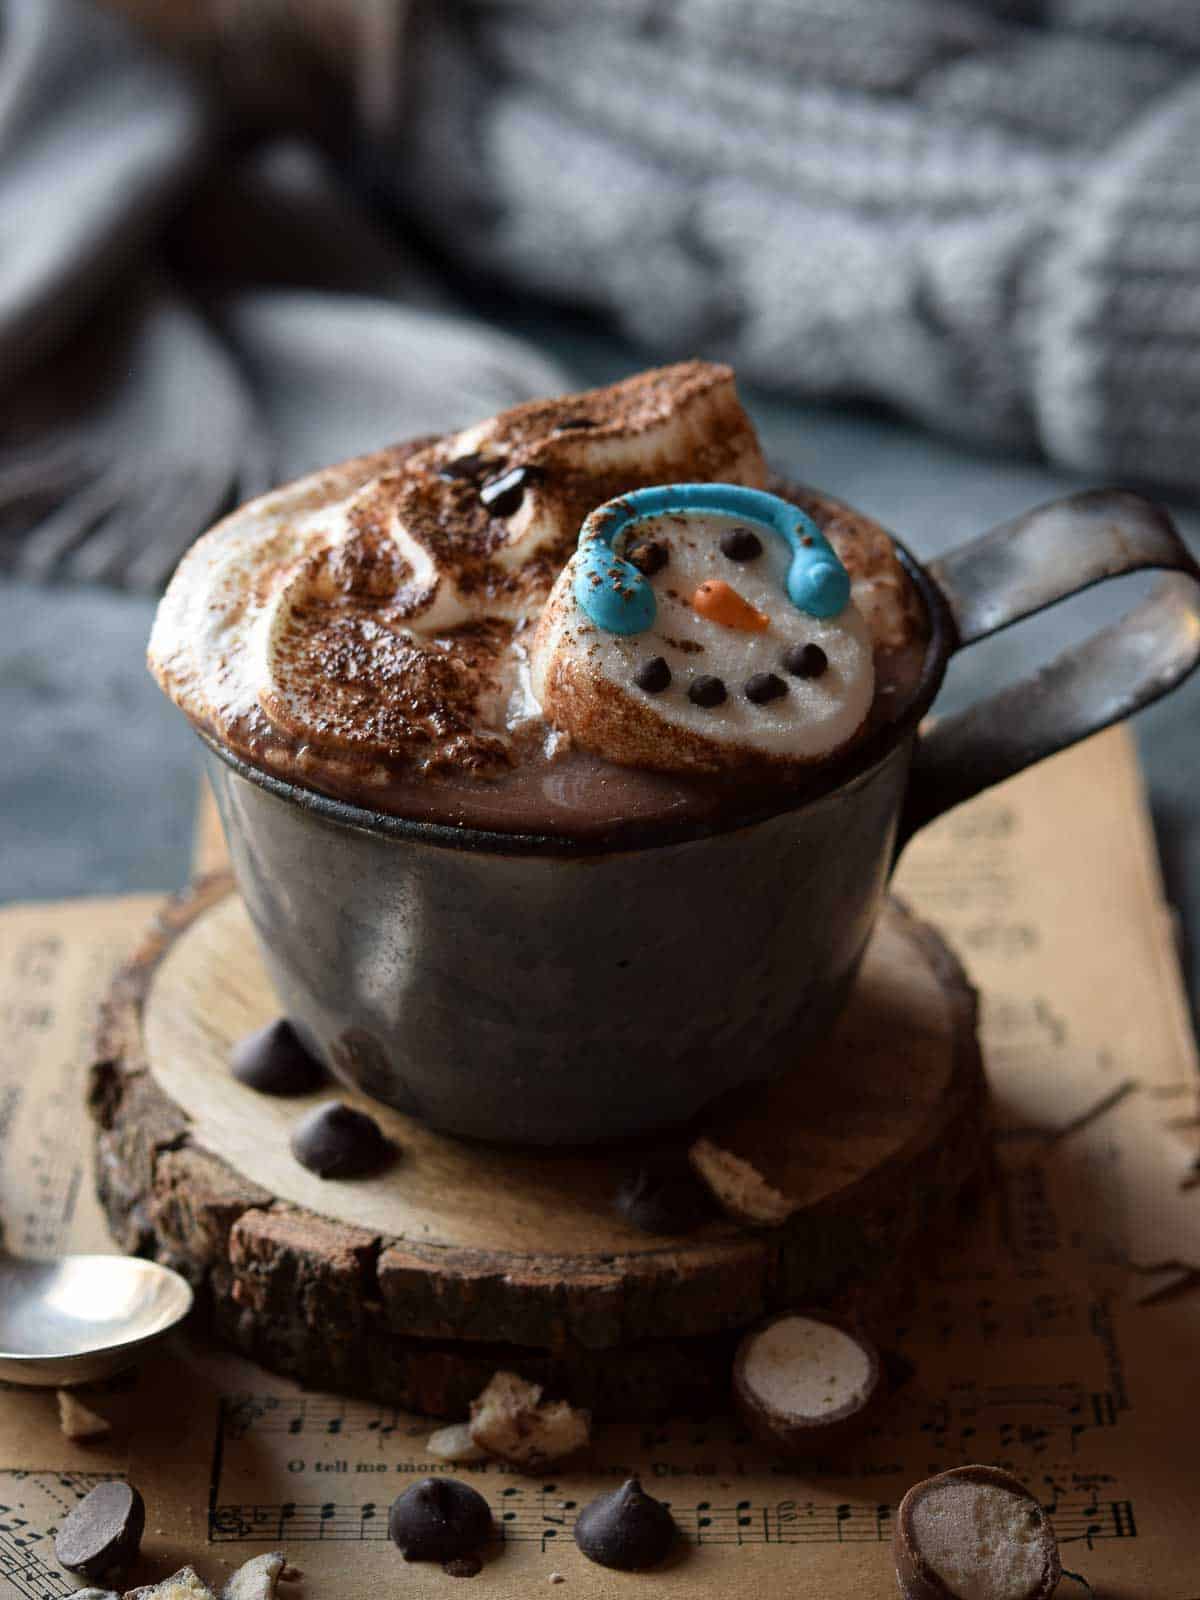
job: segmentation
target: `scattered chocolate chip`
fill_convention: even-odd
[[[638,668],[634,676],[635,684],[647,693],[656,694],[668,688],[673,678],[669,665],[662,656],[655,656],[642,663]]]
[[[752,561],[761,555],[763,547],[761,538],[749,528],[739,526],[730,529],[722,535],[719,542],[721,551],[727,558],[740,563]]]
[[[480,490],[480,499],[492,514],[499,516],[509,516],[519,508],[527,485],[532,481],[533,474],[527,467],[517,467],[501,476],[486,482]]]
[[[450,1576],[460,1578],[470,1578],[476,1576],[482,1569],[482,1561],[477,1555],[469,1555],[444,1562],[443,1571]]]
[[[139,1492],[126,1482],[110,1481],[97,1485],[67,1516],[55,1536],[55,1555],[62,1567],[91,1580],[128,1565],[138,1553],[145,1525],[145,1504]]]
[[[1015,1477],[992,1466],[970,1465],[943,1472],[911,1487],[902,1499],[893,1522],[892,1550],[899,1590],[906,1600],[937,1600],[950,1594],[969,1594],[983,1600],[1044,1600],[1056,1593],[1063,1574],[1055,1530],[1037,1498]]]
[[[659,1153],[652,1156],[624,1179],[616,1194],[616,1210],[635,1226],[648,1234],[679,1235],[691,1232],[713,1218],[717,1212],[711,1193],[692,1170],[685,1151]]]
[[[746,698],[754,704],[766,704],[786,694],[787,686],[783,679],[773,673],[764,672],[752,675],[745,684],[744,691]]]
[[[412,1485],[391,1504],[388,1522],[389,1535],[406,1561],[456,1561],[474,1555],[488,1540],[492,1531],[492,1515],[486,1500],[473,1487],[452,1478],[425,1478]]]
[[[477,453],[472,453],[443,463],[438,472],[439,477],[445,480],[463,480],[475,482],[504,464],[500,461],[487,458]]]
[[[556,431],[578,430],[589,429],[599,425],[595,419],[585,416],[577,416],[562,420],[556,426]]]
[[[790,675],[802,678],[818,678],[827,670],[828,658],[824,650],[814,642],[790,647],[785,655],[783,664]]]
[[[727,696],[725,684],[719,677],[703,674],[696,677],[689,686],[688,697],[693,704],[705,708],[712,708],[724,702]]]
[[[620,1488],[594,1500],[579,1513],[574,1530],[577,1546],[587,1558],[603,1566],[620,1570],[643,1570],[660,1564],[670,1552],[677,1537],[677,1529],[667,1505],[646,1494],[637,1478],[630,1478]]]
[[[360,1176],[378,1169],[386,1163],[391,1148],[378,1124],[372,1117],[341,1102],[330,1102],[315,1109],[298,1124],[292,1136],[291,1149],[296,1160],[323,1179]]]
[[[668,564],[669,554],[666,546],[654,540],[644,540],[637,543],[627,550],[626,557],[642,574],[648,577],[652,576],[661,570]]]
[[[280,1096],[300,1095],[313,1091],[325,1081],[326,1075],[322,1065],[305,1049],[290,1022],[284,1018],[280,1018],[240,1040],[234,1047],[230,1059],[232,1074],[238,1082],[261,1093]]]

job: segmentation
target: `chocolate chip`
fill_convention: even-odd
[[[388,1522],[389,1534],[406,1561],[455,1561],[475,1554],[488,1540],[492,1531],[492,1516],[487,1501],[473,1487],[452,1478],[425,1478],[409,1487],[391,1505]]]
[[[696,1176],[683,1151],[657,1153],[628,1175],[617,1191],[615,1209],[634,1226],[648,1233],[664,1235],[679,1235],[691,1232],[716,1216],[716,1206],[710,1191]]]
[[[480,491],[480,499],[492,514],[499,516],[509,516],[519,508],[527,485],[532,481],[533,473],[526,467],[518,467],[484,484]]]
[[[719,542],[721,551],[727,558],[740,563],[752,561],[761,555],[763,547],[762,542],[758,535],[748,528],[739,526],[730,529],[722,535]]]
[[[318,1088],[326,1079],[324,1068],[303,1046],[290,1022],[284,1018],[280,1018],[240,1040],[234,1047],[230,1059],[232,1074],[237,1081],[261,1093],[280,1096],[301,1095]]]
[[[556,431],[578,430],[589,429],[599,425],[594,419],[584,416],[577,416],[562,420],[556,426]]]
[[[712,708],[724,702],[727,696],[725,684],[719,677],[705,674],[696,677],[689,686],[688,697],[693,704],[705,708]]]
[[[792,646],[785,654],[783,664],[790,675],[803,678],[818,678],[827,670],[828,658],[824,650],[814,642],[802,645]]]
[[[391,1147],[379,1126],[372,1117],[341,1102],[330,1102],[315,1109],[298,1124],[292,1136],[291,1149],[296,1160],[323,1179],[359,1176],[382,1167],[389,1158]]]
[[[55,1537],[55,1555],[61,1566],[92,1580],[128,1565],[138,1553],[145,1525],[145,1504],[138,1491],[125,1482],[111,1481],[99,1484],[66,1516]]]
[[[438,476],[444,480],[462,480],[477,482],[489,472],[494,471],[504,463],[494,458],[490,459],[478,453],[471,453],[443,463],[438,472]]]
[[[635,684],[647,693],[656,694],[668,688],[673,678],[669,665],[662,656],[656,656],[641,663],[634,676]]]
[[[787,693],[787,684],[776,674],[763,672],[752,675],[743,686],[746,698],[755,704],[766,704]]]
[[[577,1546],[586,1557],[600,1565],[620,1570],[642,1570],[660,1564],[671,1551],[677,1536],[677,1529],[667,1505],[646,1494],[637,1478],[630,1478],[622,1487],[594,1500],[579,1513],[574,1529]]]
[[[667,548],[661,543],[651,540],[643,540],[632,546],[626,553],[627,558],[644,576],[651,577],[668,565],[669,555]]]

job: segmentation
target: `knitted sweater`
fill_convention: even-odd
[[[745,375],[800,395],[883,401],[943,430],[1049,456],[1090,473],[1200,487],[1200,181],[1192,173],[1200,126],[1200,0],[412,0],[222,0],[221,15],[286,13],[302,39],[316,9],[365,26],[371,167],[448,253],[522,290],[600,309],[652,357],[699,353],[730,357]],[[444,289],[312,151],[273,151],[237,163],[207,136],[223,109],[109,12],[85,0],[0,0],[0,571],[157,587],[187,543],[226,506],[275,480],[392,438],[454,425],[571,381],[537,351],[457,313]],[[255,46],[252,58],[286,77],[286,55]]]
[[[805,396],[874,398],[941,428],[1011,448],[1041,446],[1058,461],[1091,472],[1200,485],[1200,457],[1193,436],[1200,405],[1200,6],[1193,0],[670,0],[473,0],[421,7],[410,24],[405,101],[392,170],[397,191],[449,248],[510,282],[607,312],[649,351],[719,353],[759,380]]]

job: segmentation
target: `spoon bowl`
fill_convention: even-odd
[[[67,1387],[107,1377],[126,1368],[186,1317],[193,1305],[192,1289],[179,1274],[154,1262],[132,1257],[99,1254],[67,1256],[48,1261],[0,1256],[0,1380],[24,1386]]]

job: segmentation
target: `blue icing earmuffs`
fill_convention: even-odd
[[[633,524],[653,517],[694,513],[735,516],[784,539],[793,553],[784,588],[790,601],[799,610],[819,620],[838,616],[850,600],[850,580],[848,572],[810,515],[773,494],[741,486],[719,483],[688,483],[644,488],[610,501],[590,513],[580,531],[574,596],[581,610],[599,629],[624,636],[646,632],[655,622],[658,606],[649,580],[633,563],[614,554],[613,541]]]

